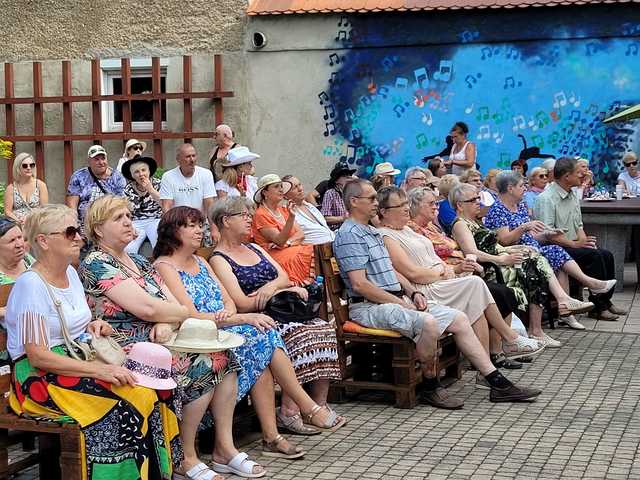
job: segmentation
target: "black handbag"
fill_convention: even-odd
[[[317,318],[321,303],[323,300],[323,286],[313,283],[304,287],[309,293],[308,300],[302,299],[297,293],[290,291],[283,291],[276,294],[267,302],[264,313],[276,321],[283,324],[295,322],[300,323],[307,323]]]

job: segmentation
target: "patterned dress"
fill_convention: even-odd
[[[140,193],[135,187],[135,181],[129,181],[124,189],[124,194],[128,199],[131,205],[132,215],[133,220],[152,219],[159,219],[162,215],[162,209],[160,203],[153,198],[148,192]],[[150,180],[154,189],[159,191],[161,182],[158,178],[152,177]]]
[[[154,324],[140,319],[113,302],[105,295],[108,290],[131,277],[146,293],[154,297],[167,300],[162,290],[162,280],[153,266],[141,255],[129,254],[141,273],[140,277],[125,269],[112,255],[96,249],[85,258],[80,267],[79,274],[88,298],[88,302],[95,318],[101,318],[111,324],[115,331],[113,337],[126,351],[132,344],[143,341],[149,341],[149,334]],[[223,378],[228,373],[236,371],[239,367],[236,361],[225,352],[218,352],[207,354],[172,352],[173,356],[172,375],[181,388],[182,403],[187,404],[210,392]],[[201,428],[206,428],[212,419],[206,415]]]
[[[267,330],[263,333],[253,326],[245,324],[223,328],[226,330],[242,336],[246,340],[243,345],[232,350],[241,367],[238,373],[238,385],[237,400],[239,401],[247,395],[262,373],[270,364],[275,350],[279,348],[286,352],[286,348],[283,340],[277,330],[273,329]],[[193,274],[177,269],[184,286],[192,300],[196,309],[200,312],[213,313],[224,309],[222,294],[218,284],[211,276],[206,266],[200,258],[196,258],[199,266],[198,274]]]
[[[284,341],[298,380],[302,384],[321,379],[340,380],[341,376],[338,362],[337,347],[337,341],[334,328],[323,320],[317,319],[313,322],[305,324],[298,323],[278,324],[278,331]],[[247,247],[254,251],[260,259],[258,263],[250,266],[240,265],[224,253],[217,251],[213,254],[224,258],[229,264],[244,294],[248,295],[279,276],[277,270],[256,246],[247,243]]]
[[[19,191],[18,186],[16,182],[13,183],[13,214],[21,223],[30,214],[32,210],[40,206],[40,192],[37,179],[35,189],[31,196],[27,199],[23,198]]]
[[[490,208],[484,222],[487,228],[496,230],[500,228],[505,227],[512,230],[531,220],[529,216],[526,204],[523,202],[519,203],[516,213],[511,211],[498,199]],[[566,262],[572,260],[571,256],[561,247],[557,245],[541,245],[529,232],[525,232],[521,237],[519,244],[531,246],[539,250],[552,267],[554,271],[560,270]]]

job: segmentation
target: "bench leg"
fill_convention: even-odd
[[[82,471],[82,461],[80,451],[80,438],[78,432],[71,432],[60,435],[60,459],[61,479],[71,479],[82,478],[81,469]]]
[[[9,478],[9,470],[8,463],[9,459],[8,457],[9,437],[7,429],[0,429],[0,479],[4,480]]]
[[[61,479],[60,462],[60,443],[58,435],[54,434],[38,434],[39,460],[39,468],[40,478]]]
[[[407,343],[403,344],[393,344],[393,350],[392,367],[393,369],[394,383],[397,389],[395,393],[395,408],[401,408],[410,409],[415,407],[417,403],[416,394],[416,387],[417,381],[415,365],[416,360],[415,355],[415,347]]]

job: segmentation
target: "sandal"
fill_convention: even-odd
[[[224,477],[218,475],[205,464],[201,462],[193,467],[189,470],[182,474],[174,472],[173,475],[173,480],[213,480],[217,478],[224,480]]]
[[[263,471],[258,473],[254,473],[253,470],[255,466],[261,466],[256,461],[248,460],[248,456],[245,452],[240,452],[230,460],[227,464],[223,464],[215,462],[212,463],[212,469],[217,473],[231,473],[244,478],[259,478],[265,476],[267,472],[264,468]]]
[[[585,313],[593,310],[594,306],[593,302],[584,302],[570,297],[565,300],[558,302],[558,310],[560,316],[567,316],[576,314]]]
[[[310,436],[311,435],[316,435],[322,433],[320,430],[312,426],[305,425],[300,415],[298,414],[291,416],[287,416],[282,414],[280,409],[278,409],[276,416],[277,427],[279,431],[286,431],[293,434]]]
[[[304,422],[309,425],[312,425],[322,431],[327,431],[334,432],[346,424],[347,422],[346,418],[340,416],[327,405],[322,406],[315,405],[308,414],[303,414]],[[324,407],[330,413],[322,425],[313,424],[313,419]]]
[[[265,439],[262,440],[262,455],[264,456],[291,459],[296,459],[305,455],[305,452],[299,447],[294,446],[290,444],[286,450],[282,449],[278,446],[281,442],[285,440],[282,435],[278,434],[273,440],[269,441]]]

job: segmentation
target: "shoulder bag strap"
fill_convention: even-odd
[[[94,181],[105,196],[109,194],[104,187],[93,171],[92,171],[90,167],[87,167],[90,174]]]

